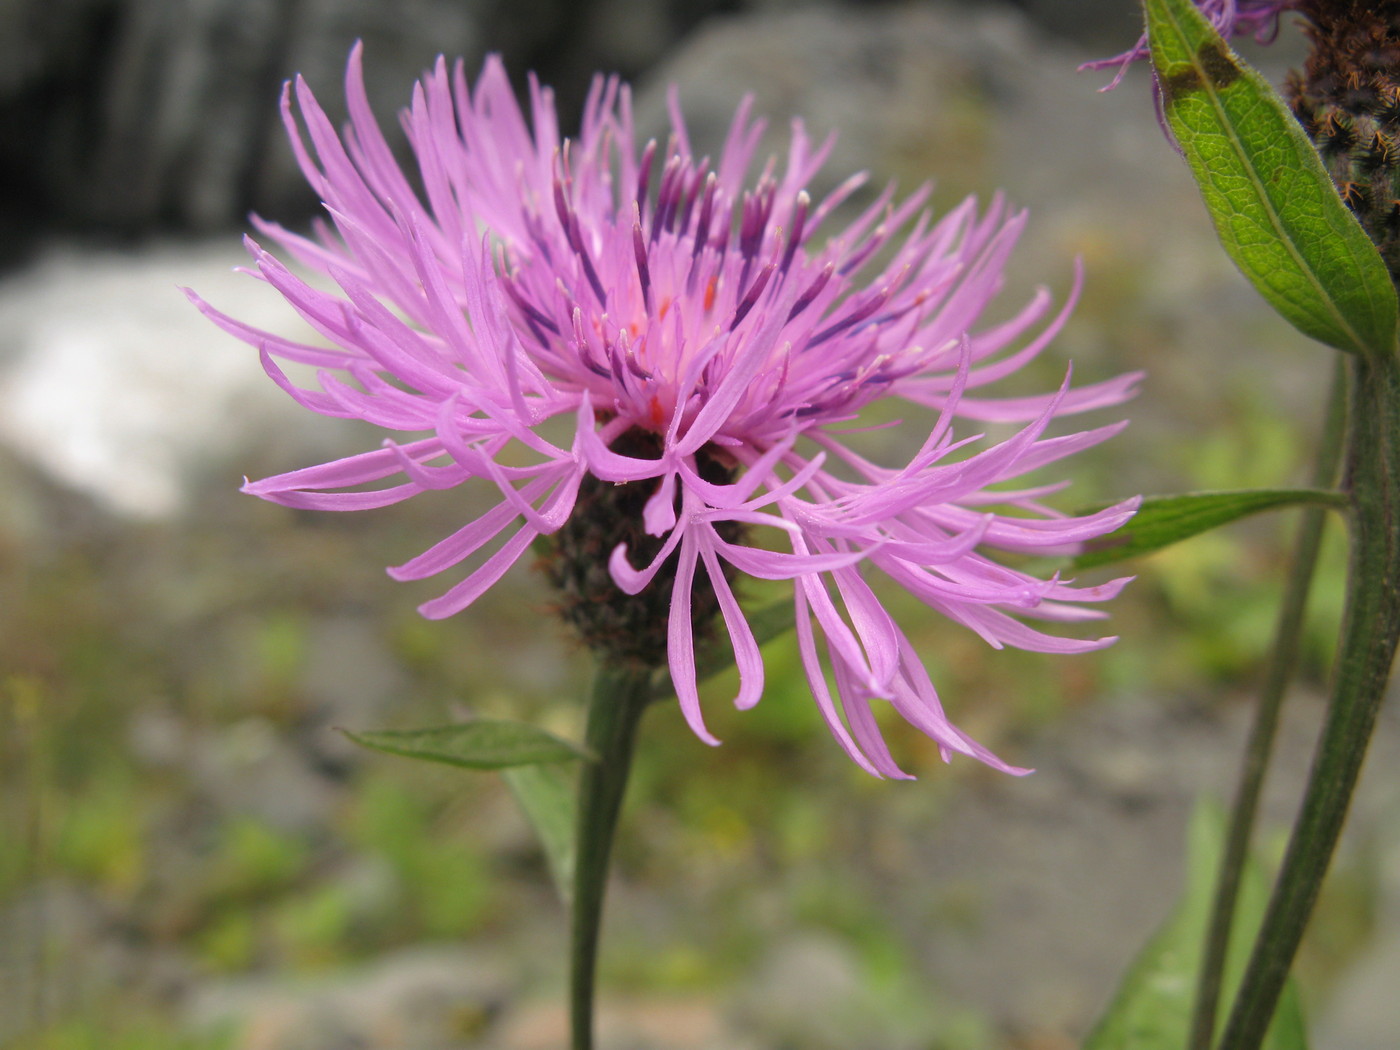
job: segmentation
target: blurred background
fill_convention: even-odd
[[[261,373],[255,354],[197,316],[179,286],[258,326],[291,329],[291,311],[238,267],[249,210],[302,226],[316,205],[296,174],[276,109],[280,82],[301,71],[334,113],[349,43],[363,38],[371,99],[387,125],[433,57],[503,52],[518,86],[529,68],[557,87],[567,129],[594,69],[632,77],[644,128],[661,132],[665,85],[677,83],[697,146],[717,143],[741,94],[753,91],[779,148],[790,117],[842,134],[819,192],[858,168],[908,189],[933,178],[937,208],[1000,188],[1033,213],[1000,309],[1007,314],[1040,283],[1064,296],[1077,255],[1087,267],[1086,293],[1055,349],[1019,389],[1054,387],[1070,358],[1081,381],[1146,369],[1128,432],[1077,462],[1066,509],[1142,492],[1300,483],[1319,419],[1329,357],[1271,316],[1217,248],[1187,172],[1157,129],[1144,70],[1110,94],[1077,64],[1127,48],[1139,29],[1129,0],[844,4],[773,0],[10,0],[0,10],[0,602],[0,1045],[20,1050],[548,1050],[563,1045],[563,918],[533,837],[498,778],[354,751],[334,730],[438,725],[473,713],[532,720],[577,735],[587,659],[542,613],[551,601],[537,574],[518,570],[462,617],[431,624],[413,612],[441,583],[393,584],[383,574],[478,512],[480,494],[457,490],[366,515],[299,514],[238,495],[240,481],[376,446],[379,434],[297,410]],[[1294,528],[1285,516],[1246,523],[1147,559],[1111,615],[1116,647],[1084,658],[999,652],[891,594],[959,724],[1036,775],[1013,781],[964,762],[945,767],[920,735],[891,723],[892,746],[917,783],[874,782],[849,763],[823,729],[787,642],[769,646],[770,692],[754,712],[734,714],[727,680],[708,688],[707,714],[724,747],[703,747],[669,707],[651,712],[620,841],[603,956],[604,1044],[611,1050],[1071,1050],[1178,891],[1186,815],[1201,793],[1228,797]],[[1400,746],[1391,704],[1302,968],[1316,1048],[1394,1050],[1400,943]],[[1306,767],[1340,601],[1343,546],[1333,535],[1270,793],[1265,850],[1276,854]],[[1288,26],[1273,49],[1244,48],[1277,81],[1302,48]]]

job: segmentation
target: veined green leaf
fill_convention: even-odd
[[[1149,41],[1166,119],[1192,170],[1224,248],[1255,287],[1282,316],[1306,334],[1339,349],[1367,354],[1394,354],[1397,322],[1397,294],[1378,251],[1342,200],[1305,133],[1264,78],[1233,53],[1191,0],[1145,0]]]
[[[574,827],[576,814],[573,776],[558,764],[539,764],[504,769],[503,776],[539,837],[558,893],[567,907],[571,900],[575,859]]]
[[[1216,804],[1200,803],[1193,814],[1188,842],[1186,888],[1173,914],[1132,963],[1108,1009],[1084,1044],[1083,1050],[1180,1050],[1187,1045],[1196,984],[1212,904],[1224,832],[1224,815]],[[1254,863],[1245,869],[1233,927],[1225,982],[1226,1002],[1240,981],[1250,945],[1262,919],[1268,896],[1267,879]],[[1307,1050],[1306,1030],[1295,984],[1289,982],[1264,1044],[1264,1050]]]
[[[589,757],[589,752],[584,748],[531,725],[507,721],[482,719],[443,727],[411,730],[354,733],[342,730],[348,738],[360,745],[387,753],[474,769],[490,770]]]
[[[1345,508],[1347,498],[1339,492],[1303,489],[1299,490],[1249,490],[1195,493],[1169,496],[1146,497],[1134,517],[1118,530],[1091,543],[1071,564],[1074,569],[1087,569],[1148,553],[1258,512],[1293,505],[1317,505]]]

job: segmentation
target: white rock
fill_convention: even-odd
[[[119,514],[154,519],[178,511],[182,502],[181,475],[230,446],[237,437],[312,420],[266,379],[254,350],[217,329],[190,304],[179,288],[189,285],[220,308],[252,324],[295,336],[306,330],[277,294],[258,281],[233,271],[247,260],[235,236],[210,245],[154,247],[135,253],[56,246],[27,269],[0,282],[0,439],[58,480],[87,493]]]

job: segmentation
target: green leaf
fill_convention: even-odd
[[[358,733],[342,730],[349,739],[365,747],[392,754],[468,768],[489,770],[591,757],[586,749],[531,725],[515,722],[483,719],[437,728],[397,731],[381,731]]]
[[[1150,940],[1132,964],[1107,1011],[1086,1041],[1082,1050],[1181,1050],[1187,1043],[1197,976],[1212,904],[1224,830],[1224,817],[1218,805],[1203,802],[1197,806],[1190,826],[1185,891],[1172,916]],[[1241,978],[1248,951],[1267,904],[1268,881],[1256,863],[1249,864],[1244,874],[1231,942],[1225,982],[1226,996],[1232,996]],[[1265,1050],[1307,1050],[1306,1030],[1296,986],[1290,981],[1264,1044]]]
[[[520,766],[504,770],[502,774],[541,841],[554,883],[562,901],[567,907],[571,901],[575,858],[574,830],[576,811],[573,781],[558,764]]]
[[[1307,335],[1340,349],[1370,354],[1394,354],[1397,322],[1397,295],[1377,249],[1341,199],[1305,133],[1264,78],[1233,53],[1191,0],[1145,0],[1149,40],[1166,119],[1192,170],[1225,249],[1255,287],[1281,315]]]
[[[746,619],[758,645],[761,646],[794,628],[794,607],[792,601],[779,601],[747,615]],[[726,634],[719,630],[708,646],[698,653],[696,662],[697,680],[702,682],[726,670],[735,664],[734,652]],[[674,687],[668,674],[661,673],[653,685],[652,700],[664,700],[674,695]]]
[[[1135,516],[1118,530],[1087,545],[1087,549],[1072,561],[1074,570],[1093,568],[1151,552],[1255,513],[1290,505],[1317,505],[1345,508],[1348,500],[1341,493],[1324,490],[1249,490],[1195,493],[1169,496],[1145,497]]]

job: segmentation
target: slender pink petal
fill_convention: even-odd
[[[669,617],[669,632],[668,649],[670,669],[681,711],[692,730],[703,741],[714,746],[720,742],[705,727],[697,687],[690,599],[697,558],[696,546],[693,541],[681,544]]]

